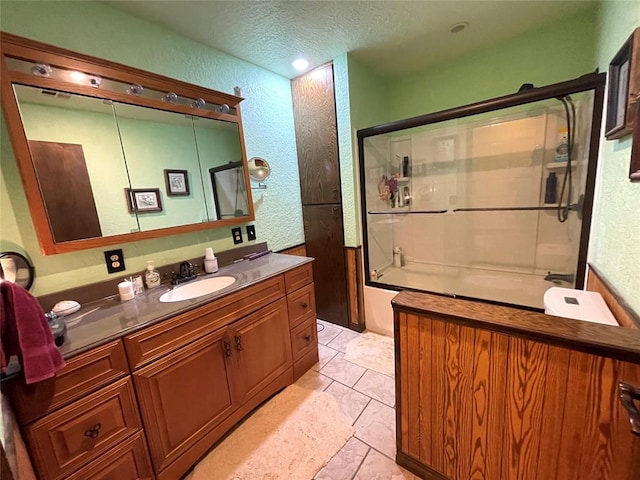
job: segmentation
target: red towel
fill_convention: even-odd
[[[36,299],[24,288],[7,281],[0,281],[1,300],[0,305],[0,368],[4,372],[6,368],[8,359],[11,355],[19,355],[25,379],[26,384],[38,382],[54,376],[56,371],[64,367],[64,360],[54,342],[53,336],[43,311]]]

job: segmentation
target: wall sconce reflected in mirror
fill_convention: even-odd
[[[142,95],[144,88],[139,84],[133,84],[125,91],[129,94],[133,95],[138,96]]]
[[[194,108],[202,108],[206,105],[206,101],[202,98],[199,98],[191,102],[191,106]]]
[[[268,187],[261,182],[265,181],[270,176],[271,172],[270,166],[268,162],[264,159],[260,157],[252,157],[248,162],[248,169],[250,178],[254,181],[259,183],[257,187],[252,187],[252,189],[265,189]]]
[[[43,64],[38,64],[34,65],[31,69],[32,74],[36,75],[37,76],[48,77],[50,76],[52,72],[52,68],[47,64],[41,63]]]
[[[178,100],[178,96],[176,93],[172,92],[168,92],[162,97],[162,101],[164,101],[170,103],[174,103]]]
[[[223,104],[219,106],[217,110],[221,113],[225,113],[225,114],[230,112],[230,108],[229,105],[225,104]]]

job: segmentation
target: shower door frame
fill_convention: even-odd
[[[593,204],[598,154],[601,135],[606,73],[589,73],[574,79],[542,87],[527,89],[516,93],[466,105],[365,128],[357,131],[359,168],[362,230],[365,279],[365,285],[395,291],[407,290],[422,291],[413,288],[391,285],[371,280],[370,275],[366,189],[364,140],[369,137],[471,116],[526,104],[594,90],[594,94],[586,182],[582,207],[582,219],[576,276],[575,288],[582,289],[585,283],[588,250]],[[495,304],[513,306],[524,309],[538,311],[543,309],[454,294],[454,297],[470,299]],[[446,293],[427,291],[436,295],[453,296]]]

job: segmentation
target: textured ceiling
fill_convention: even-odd
[[[146,0],[142,1],[108,1],[112,6],[172,30],[182,35],[290,78],[301,74],[290,65],[298,57],[306,58],[312,68],[348,52],[382,77],[392,78],[424,69],[428,65],[510,37],[580,10],[594,2],[576,0],[568,1],[456,1],[402,1],[249,1],[169,1]],[[449,26],[458,22],[469,22],[469,28],[457,34],[448,33]]]

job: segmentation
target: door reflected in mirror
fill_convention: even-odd
[[[248,216],[249,212],[248,198],[244,174],[244,167],[242,162],[234,162],[223,166],[209,169],[213,189],[213,193],[216,215],[221,219]]]
[[[56,243],[128,233],[139,228],[136,216],[128,214],[122,207],[126,207],[126,200],[122,192],[130,186],[119,137],[117,123],[112,105],[99,99],[32,87],[15,85],[15,92],[38,183],[52,233]]]

